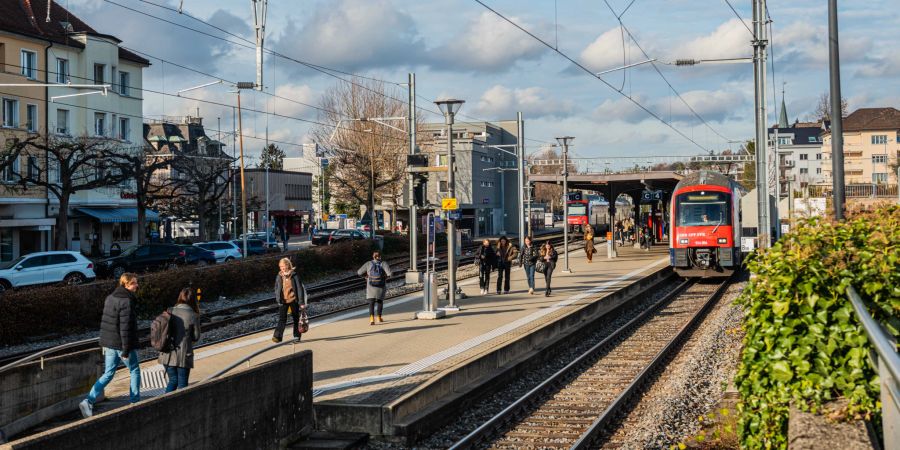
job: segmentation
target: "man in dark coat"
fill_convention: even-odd
[[[139,287],[137,277],[134,273],[125,273],[120,277],[118,286],[105,300],[101,324],[99,343],[102,348],[105,360],[105,370],[103,374],[97,381],[86,398],[79,404],[79,408],[84,417],[89,417],[93,415],[93,407],[97,400],[114,376],[119,363],[124,362],[130,373],[130,403],[137,403],[140,399],[140,366],[137,353],[139,342],[137,334],[136,301],[134,294]]]

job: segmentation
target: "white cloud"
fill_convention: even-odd
[[[412,17],[396,8],[390,0],[341,0],[337,2],[322,2],[307,18],[302,25],[297,25],[292,20],[275,41],[275,47],[279,52],[321,65],[353,70],[381,67],[394,67],[415,62],[424,55],[424,45]]]
[[[816,68],[821,70],[828,67],[828,34],[826,25],[817,25],[804,21],[798,21],[790,24],[780,31],[776,30],[777,59],[788,64],[781,64],[789,70]],[[870,56],[872,44],[871,38],[855,35],[842,35],[840,41],[840,55],[842,63],[862,63],[873,60]]]
[[[595,71],[601,71],[626,65],[630,57],[631,62],[644,59],[640,50],[636,47],[627,34],[624,35],[624,47],[622,31],[617,27],[604,32],[599,36],[580,53],[580,61],[587,67]],[[648,50],[651,55],[653,53]]]
[[[743,93],[737,91],[720,89],[720,90],[696,90],[680,93],[685,102],[675,96],[670,96],[654,99],[650,99],[638,95],[634,96],[635,101],[639,102],[666,122],[685,124],[696,124],[700,123],[694,112],[708,122],[716,122],[721,123],[731,119],[740,118],[747,110],[747,99]],[[592,113],[597,120],[613,120],[630,123],[637,123],[657,120],[625,97],[613,100],[606,100],[596,107]]]
[[[575,110],[574,104],[569,100],[561,100],[553,98],[551,94],[541,87],[531,87],[519,89],[511,89],[501,85],[496,85],[485,91],[481,97],[476,108],[478,114],[485,115],[490,117],[509,118],[513,117],[517,111],[521,111],[525,116],[534,118],[543,117],[563,117],[573,114]]]
[[[275,113],[291,116],[303,116],[314,113],[315,109],[301,104],[314,105],[318,102],[317,94],[309,85],[282,84],[275,90],[274,94],[291,100],[275,98],[268,99],[272,103],[272,107]]]
[[[618,121],[630,123],[637,123],[651,118],[647,113],[642,110],[627,98],[621,97],[614,99],[609,99],[605,100],[593,110],[593,116],[599,121]],[[647,99],[639,95],[635,95],[634,98],[638,103],[645,103]]]
[[[526,36],[518,29],[490,12],[485,11],[469,22],[465,29],[446,43],[430,51],[430,59],[435,67],[451,69],[466,69],[491,72],[504,71],[510,68],[518,61],[538,58],[548,49],[541,44]],[[534,30],[534,26],[523,22],[518,18],[512,16],[511,20],[530,30]]]
[[[751,35],[739,19],[735,18],[720,25],[710,34],[698,37],[685,43],[678,47],[674,54],[680,59],[704,59],[731,58],[748,56],[752,55],[751,42]]]

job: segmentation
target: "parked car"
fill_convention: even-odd
[[[153,243],[128,247],[118,256],[103,259],[97,263],[96,270],[99,276],[111,276],[117,278],[126,272],[143,272],[176,267],[180,264],[184,264],[187,253],[183,246],[174,244]]]
[[[8,289],[44,284],[62,283],[73,285],[81,284],[95,279],[94,264],[84,256],[77,252],[61,251],[50,251],[33,253],[25,255],[6,263],[0,264],[0,293]]]
[[[216,263],[215,253],[214,252],[190,245],[183,245],[185,252],[184,260],[181,264],[202,266],[211,265]]]
[[[270,252],[270,249],[267,248],[262,240],[256,239],[247,239],[247,257],[251,256],[264,255]],[[243,241],[239,239],[231,241],[231,242],[238,246],[243,251]]]
[[[243,258],[242,250],[241,247],[230,241],[211,241],[195,244],[193,245],[213,252],[217,263],[227,262]]]
[[[262,241],[266,248],[275,248],[279,247],[280,238],[278,238],[275,234],[262,231],[260,232],[252,232],[247,234],[248,240],[253,239]],[[238,240],[242,240],[244,235],[240,235]]]
[[[369,239],[368,233],[364,233],[358,230],[350,229],[338,229],[333,232],[329,237],[328,245],[343,241],[362,240]]]
[[[315,246],[324,245],[328,245],[330,236],[336,230],[325,229],[321,230],[318,230],[312,237],[311,241],[311,245]]]

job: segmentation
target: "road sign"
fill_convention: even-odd
[[[328,221],[329,219],[329,214],[325,213],[323,213],[322,216],[322,220],[324,221]]]
[[[337,219],[347,219],[347,214],[337,214]]]
[[[461,210],[457,209],[455,210],[449,210],[448,213],[448,219],[451,220],[461,220]]]
[[[458,209],[458,205],[457,198],[446,198],[442,199],[442,209],[445,210],[456,210]]]

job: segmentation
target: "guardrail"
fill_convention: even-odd
[[[900,382],[900,356],[897,352],[897,345],[893,338],[875,321],[869,313],[862,299],[851,285],[847,290],[847,295],[857,316],[861,323],[869,340],[874,348],[874,352],[870,356],[875,363],[881,382],[882,423],[884,440],[884,448],[889,449],[900,448]]]
[[[42,369],[43,367],[43,357],[69,348],[77,347],[99,342],[98,337],[89,339],[63,344],[37,352],[17,360],[4,366],[0,367],[0,373],[2,373],[18,366],[36,359],[41,358]]]

